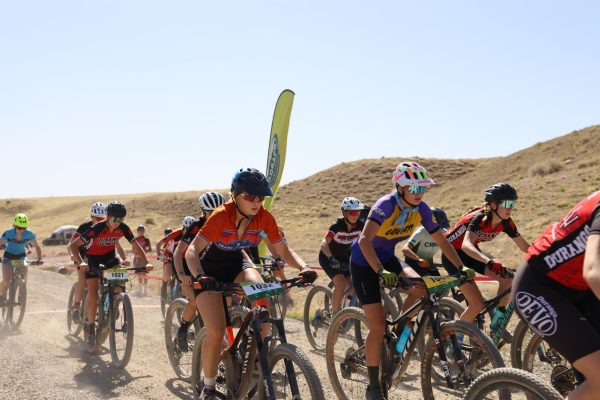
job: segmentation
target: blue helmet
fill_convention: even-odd
[[[273,196],[273,192],[267,179],[263,173],[254,168],[241,168],[233,177],[231,185],[231,192],[235,194],[243,192],[256,196]]]

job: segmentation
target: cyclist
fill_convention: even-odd
[[[100,264],[106,264],[115,258],[115,245],[121,237],[125,237],[130,243],[135,254],[141,258],[149,272],[153,267],[147,260],[144,252],[136,240],[131,230],[123,221],[127,212],[126,207],[118,201],[113,201],[107,205],[107,219],[92,226],[69,245],[71,253],[75,259],[75,263],[86,273],[86,283],[88,288],[87,317],[84,328],[88,334],[88,344],[93,347],[96,341],[94,324],[97,310],[99,279],[101,275]],[[78,249],[84,245],[86,254],[85,261],[81,259]]]
[[[193,216],[185,216],[182,221],[182,227],[175,230],[170,229],[170,232],[166,233],[164,237],[156,243],[156,251],[159,258],[162,258],[163,262],[163,270],[162,281],[161,298],[164,302],[166,299],[168,282],[173,273],[173,264],[174,252],[179,242],[183,237],[184,229],[194,223],[195,219]]]
[[[214,288],[217,282],[250,282],[263,283],[260,274],[256,270],[250,258],[242,249],[257,245],[264,238],[270,242],[285,262],[301,270],[300,274],[307,281],[314,281],[316,274],[308,265],[298,265],[278,231],[276,222],[271,213],[262,206],[263,198],[274,195],[263,173],[253,168],[245,168],[239,170],[233,177],[231,187],[231,200],[213,212],[189,246],[186,252],[186,260],[191,273],[204,289]],[[215,399],[215,388],[218,360],[221,350],[221,345],[225,332],[225,318],[222,306],[222,296],[208,291],[203,291],[196,296],[196,305],[202,317],[207,334],[202,346],[202,364],[204,379],[204,386],[201,399]],[[266,306],[265,298],[256,302],[261,306]]]
[[[147,253],[152,251],[151,242],[149,238],[145,236],[145,228],[143,225],[139,225],[136,229],[137,237],[136,235],[135,239],[143,250]],[[148,281],[147,276],[145,272],[137,272],[138,280],[138,290],[137,294],[140,296],[147,296],[147,285]],[[143,261],[139,257],[134,255],[133,260],[133,264],[134,268],[143,268],[144,266]]]
[[[380,280],[389,285],[396,285],[399,275],[416,278],[420,276],[409,266],[401,263],[394,253],[396,244],[409,238],[419,225],[424,226],[442,250],[457,266],[461,267],[460,259],[440,230],[438,224],[433,221],[431,209],[422,199],[427,187],[436,183],[430,178],[425,168],[414,162],[401,162],[395,169],[392,179],[394,191],[380,199],[373,205],[361,235],[352,245],[350,268],[353,282],[361,282],[354,287],[358,298],[363,305],[363,309],[368,320],[370,330],[366,338],[365,349],[369,383],[366,393],[367,400],[385,400],[379,380],[379,369],[385,324],[385,316],[380,294]],[[411,288],[404,306],[405,311],[426,293],[423,289]]]
[[[464,265],[480,274],[494,278],[499,282],[498,293],[511,286],[513,280],[506,275],[506,270],[500,261],[485,254],[479,249],[478,243],[493,240],[500,232],[505,232],[523,252],[527,252],[529,244],[519,233],[515,224],[511,218],[511,214],[518,198],[517,191],[507,183],[499,183],[491,186],[484,192],[484,205],[473,210],[462,216],[456,224],[445,233],[446,237],[456,250]],[[468,305],[460,319],[469,322],[473,321],[484,306],[484,299],[475,282],[469,282],[462,285],[460,289],[466,298]],[[448,273],[458,272],[455,266],[443,254],[442,263]],[[501,301],[498,310],[503,311],[510,300],[509,296],[505,296]]]
[[[329,228],[321,242],[319,257],[319,263],[325,272],[335,285],[332,296],[332,310],[333,314],[337,313],[340,309],[344,292],[352,283],[350,276],[349,263],[352,243],[359,237],[364,225],[359,221],[360,213],[364,209],[364,205],[357,199],[353,197],[345,197],[341,203],[342,218],[338,218]]]
[[[79,237],[84,232],[91,228],[95,224],[104,221],[106,217],[106,207],[102,202],[97,202],[92,205],[90,211],[91,220],[81,224],[78,228],[76,232],[72,237],[67,248],[72,260],[75,261],[75,259],[71,254],[69,245]],[[80,304],[83,297],[84,291],[86,284],[85,272],[78,267],[77,269],[78,279],[73,301],[72,310],[72,319],[77,323],[79,323],[81,319]],[[116,249],[122,260],[126,259],[125,253],[121,247],[117,242]],[[79,248],[80,258],[85,259],[85,250],[84,246]]]
[[[567,398],[571,400],[598,399],[600,390],[600,190],[579,202],[562,219],[548,227],[533,243],[529,249],[524,263],[515,276],[513,288],[513,302],[518,313],[550,346],[564,356],[586,379]]]
[[[190,300],[181,317],[181,324],[177,333],[177,345],[180,351],[184,352],[188,351],[187,332],[196,311],[195,298],[192,287],[192,281],[193,277],[187,265],[185,258],[185,254],[189,246],[212,212],[224,203],[224,198],[220,193],[214,192],[209,192],[199,196],[199,204],[204,214],[189,226],[185,228],[183,236],[177,245],[173,254],[173,260],[178,280],[181,282],[183,294]]]
[[[42,254],[41,249],[36,239],[36,235],[32,231],[28,229],[29,220],[26,214],[19,213],[15,215],[13,222],[13,228],[5,230],[0,239],[0,245],[6,246],[2,261],[2,281],[0,284],[0,303],[4,303],[4,299],[9,284],[12,278],[13,266],[10,260],[26,260],[27,243],[31,242],[35,249],[37,256],[37,261],[40,262],[42,258]],[[25,267],[24,277],[26,283],[27,280],[27,269]]]
[[[434,257],[439,247],[424,227],[419,227],[411,237],[406,245],[401,249],[405,257],[404,261],[416,271],[420,276],[441,276],[434,264]],[[445,212],[440,208],[433,207],[432,210],[433,218],[444,233],[450,226]]]

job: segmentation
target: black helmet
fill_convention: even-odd
[[[164,229],[164,235],[166,236],[174,231],[173,230],[173,229],[169,227],[168,227]]]
[[[108,204],[107,209],[107,216],[109,216],[117,218],[123,218],[126,216],[127,212],[126,207],[121,203],[117,201],[113,201]]]
[[[497,183],[486,189],[484,193],[486,202],[494,201],[509,200],[517,200],[518,198],[517,191],[513,187],[506,183]]]
[[[241,168],[233,177],[231,185],[231,192],[236,194],[242,192],[244,192],[254,196],[273,196],[273,192],[267,179],[263,173],[254,168]]]
[[[434,217],[437,223],[440,227],[440,228],[447,229],[451,226],[450,225],[446,214],[441,208],[435,208],[435,207],[431,209]]]

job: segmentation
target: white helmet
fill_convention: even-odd
[[[106,207],[103,203],[99,202],[95,202],[91,207],[90,214],[93,217],[98,217],[98,218],[107,216],[106,215]]]
[[[185,218],[184,216],[182,223],[185,228],[189,228],[195,221],[195,218],[192,216],[186,216]]]
[[[207,192],[199,197],[199,204],[203,211],[212,211],[224,203],[224,196],[217,192]]]
[[[342,200],[341,205],[341,210],[347,211],[356,210],[362,210],[365,208],[364,204],[359,201],[359,200],[353,197],[347,197]]]
[[[411,185],[420,186],[427,186],[437,184],[434,180],[430,178],[426,169],[414,162],[401,162],[395,169],[392,180],[393,184],[400,186],[407,186]]]

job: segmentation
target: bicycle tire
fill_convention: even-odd
[[[166,286],[161,286],[160,302],[161,312],[163,319],[165,318],[167,309],[168,302],[167,299],[167,295],[168,287]]]
[[[27,291],[25,283],[22,279],[12,279],[9,289],[9,303],[6,318],[7,325],[12,330],[18,330],[23,320],[25,314],[27,295]]]
[[[109,337],[110,345],[110,350],[112,365],[121,369],[126,367],[130,360],[133,348],[134,332],[134,325],[133,310],[130,298],[126,293],[120,293],[114,296],[112,307],[109,311],[110,325]],[[121,355],[117,348],[117,335],[125,334],[125,347]],[[117,332],[116,330],[118,323],[116,314],[119,309],[119,304],[122,304],[123,308],[119,313],[118,318],[123,321],[120,327],[121,331]]]
[[[293,398],[292,393],[283,392],[283,397],[279,396],[277,383],[283,374],[284,389],[288,387],[285,383],[290,382],[286,374],[274,372],[274,368],[280,360],[289,360],[298,368],[294,368],[297,378],[304,376],[305,383],[301,385],[299,382],[300,395],[302,399],[316,399],[320,400],[325,398],[319,377],[315,368],[307,356],[301,349],[294,345],[289,343],[280,343],[269,355],[269,372],[273,380],[273,384],[276,398],[286,399]],[[266,398],[264,385],[260,385],[259,396],[260,399]]]
[[[187,368],[183,366],[182,362],[183,356],[174,341],[173,332],[173,327],[180,325],[180,318],[181,312],[189,303],[187,299],[179,298],[171,302],[167,311],[165,318],[165,344],[170,363],[174,371],[179,378],[187,383],[191,382],[191,359]],[[189,355],[193,356],[193,345],[189,346],[189,341],[193,336],[195,343],[195,337],[197,333],[202,327],[201,318],[199,317],[194,320],[193,325],[188,328],[188,336]],[[189,331],[193,327],[193,331]]]
[[[494,345],[489,337],[474,325],[460,320],[454,321],[442,321],[439,325],[439,331],[441,343],[436,346],[433,336],[429,338],[424,352],[422,356],[421,367],[421,386],[424,400],[434,400],[441,397],[434,395],[434,387],[436,388],[441,385],[434,385],[438,374],[432,370],[434,365],[434,359],[437,355],[438,347],[440,345],[444,346],[448,339],[456,340],[456,332],[464,334],[462,341],[461,349],[466,353],[471,349],[471,362],[467,359],[465,365],[472,370],[467,371],[469,376],[463,375],[460,377],[475,378],[473,368],[481,367],[500,368],[505,366],[502,357]],[[456,394],[457,398],[461,398],[468,387],[459,387]],[[453,363],[451,351],[446,351],[449,366]],[[442,395],[444,399],[450,399],[451,394],[446,391]],[[449,389],[445,380],[441,382],[445,389]],[[473,382],[468,382],[469,385]]]
[[[531,332],[530,328],[526,322],[520,319],[513,333],[513,337],[510,349],[511,359],[511,363],[512,367],[522,369],[523,367],[523,360],[524,362],[523,354],[526,347],[525,337]]]
[[[332,294],[331,290],[327,287],[319,285],[315,285],[310,290],[306,298],[304,308],[304,316],[303,321],[306,335],[311,346],[318,351],[324,351],[327,338],[327,331],[332,317],[331,304]],[[320,294],[325,295],[323,303],[324,310],[315,310],[314,315],[311,311],[311,305],[313,305],[313,299]],[[324,331],[324,340],[322,341],[317,338],[319,330]],[[320,315],[316,315],[318,311]]]
[[[74,322],[72,318],[73,301],[78,284],[76,281],[72,286],[69,295],[68,299],[67,318],[67,326],[69,335],[74,337],[78,336],[83,328],[84,320],[85,322],[84,316],[82,312],[84,309],[85,305],[83,300],[86,296],[87,292],[87,288],[84,289],[84,295],[80,304],[80,322],[78,323]]]
[[[453,298],[443,297],[438,300],[438,304],[436,308],[436,318],[438,321],[447,320],[457,320],[464,311],[465,310],[464,306]],[[420,355],[424,354],[427,337],[431,337],[431,329],[429,325],[425,326],[425,331],[417,340],[417,349]]]
[[[563,396],[558,393],[553,387],[533,374],[520,369],[510,368],[499,368],[485,373],[480,376],[474,381],[465,394],[464,400],[473,400],[494,399],[499,397],[509,399],[514,397],[513,392],[517,390],[527,393],[527,400],[563,400]],[[501,389],[509,389],[511,394],[508,395],[500,393],[499,396],[489,397],[488,395]]]
[[[393,289],[388,293],[390,297],[395,302],[397,309],[398,309],[400,313],[402,309],[404,304],[404,300],[402,296],[402,295],[406,296],[407,295],[407,291],[403,288],[399,287],[397,287]]]

